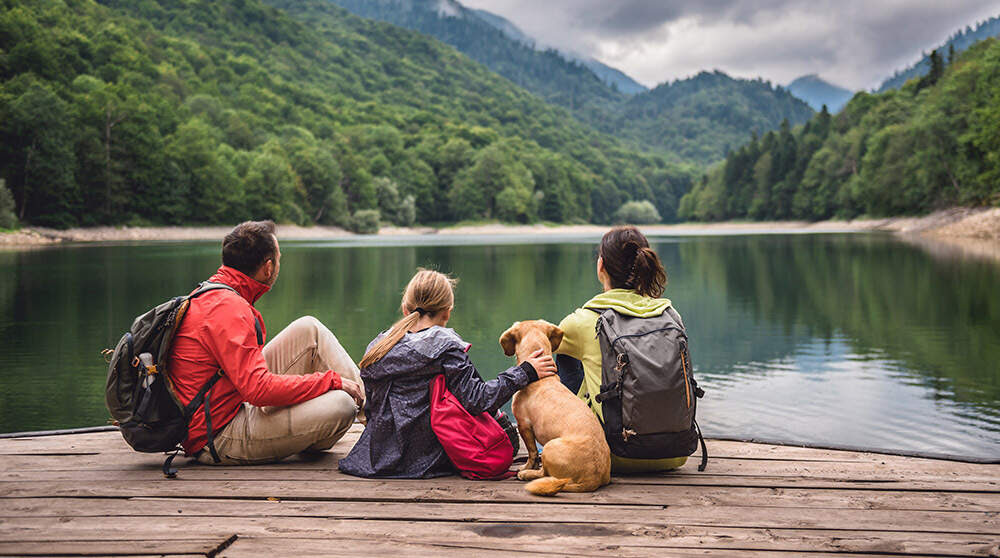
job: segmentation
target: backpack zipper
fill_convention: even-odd
[[[690,408],[691,406],[691,399],[690,386],[688,378],[687,366],[686,353],[686,346],[682,347],[681,356],[683,375],[684,373],[684,379],[687,401],[687,407]]]
[[[682,336],[686,339],[686,333],[680,327],[670,325],[665,327],[652,330],[640,333],[632,334],[628,334],[619,336],[612,340],[611,345],[614,346],[619,340],[627,338],[639,337],[655,333],[669,330],[674,329],[680,331]]]

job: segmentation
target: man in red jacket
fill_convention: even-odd
[[[300,452],[328,450],[349,429],[363,401],[359,370],[332,332],[311,316],[296,320],[264,346],[263,320],[253,304],[271,288],[278,276],[281,255],[273,221],[240,223],[225,237],[222,247],[222,267],[208,280],[232,288],[208,291],[191,300],[187,313],[174,337],[170,362],[171,377],[182,403],[187,404],[216,373],[222,374],[204,398],[210,412],[207,418],[203,407],[195,410],[189,425],[189,437],[183,444],[186,454],[206,464],[249,464],[276,461]],[[214,436],[209,444],[209,426]]]

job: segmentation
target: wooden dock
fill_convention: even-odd
[[[661,556],[856,555],[1000,556],[1000,466],[737,442],[709,441],[710,463],[706,472],[697,472],[695,458],[679,471],[655,476],[615,477],[612,484],[593,494],[562,494],[548,499],[527,494],[519,481],[477,482],[455,477],[431,480],[363,480],[339,474],[336,464],[358,437],[358,425],[333,450],[313,460],[294,459],[274,465],[228,468],[183,464],[178,480],[165,479],[160,472],[161,457],[131,452],[116,432],[0,439],[0,555],[27,555],[394,556]]]

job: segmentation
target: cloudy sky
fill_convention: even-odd
[[[519,0],[460,0],[463,4],[503,15],[541,43],[591,56],[626,73],[647,86],[691,75],[701,70],[718,69],[739,77],[763,77],[782,85],[803,74],[817,73],[827,80],[850,89],[871,89],[888,76],[918,59],[922,50],[930,50],[958,29],[990,17],[1000,15],[1000,0]]]

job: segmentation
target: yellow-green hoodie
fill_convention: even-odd
[[[601,411],[601,404],[591,397],[600,392],[602,359],[599,342],[596,336],[596,325],[598,313],[586,308],[606,309],[611,308],[625,315],[645,318],[658,316],[664,313],[671,305],[671,300],[664,298],[653,298],[640,295],[633,290],[621,289],[611,289],[596,296],[562,320],[559,326],[564,332],[564,337],[556,352],[578,359],[583,363],[584,377],[578,396],[587,402],[599,420],[603,419]],[[616,473],[645,472],[667,470],[682,466],[686,461],[687,457],[653,460],[624,458],[612,455],[612,469]]]

